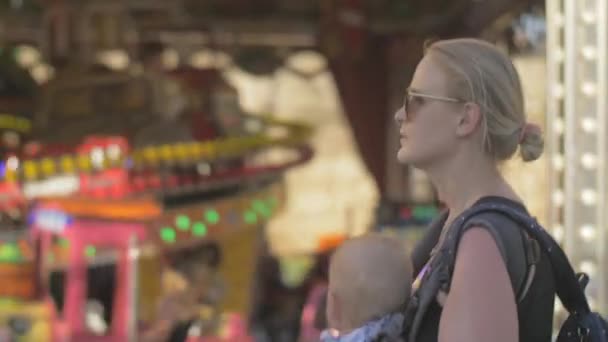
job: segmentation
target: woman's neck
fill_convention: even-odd
[[[439,195],[441,201],[446,205],[450,212],[450,217],[458,215],[463,211],[477,202],[480,198],[491,195],[504,197],[519,201],[518,197],[513,190],[501,175],[493,161],[485,158],[481,159],[462,159],[454,158],[440,165],[430,168],[426,170]]]

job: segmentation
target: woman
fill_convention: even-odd
[[[474,39],[456,39],[437,42],[429,46],[424,57],[417,67],[410,86],[406,91],[404,106],[394,115],[399,127],[401,145],[398,154],[399,161],[425,171],[436,188],[441,200],[449,210],[436,227],[442,234],[429,233],[432,244],[438,246],[451,223],[467,208],[484,201],[500,202],[525,211],[524,203],[499,172],[499,163],[512,157],[518,151],[525,162],[537,159],[542,154],[543,144],[540,128],[526,122],[521,84],[517,72],[509,58],[490,44]],[[547,342],[551,340],[554,291],[552,273],[546,257],[540,252],[538,265],[528,285],[524,279],[528,273],[527,266],[526,237],[520,227],[509,219],[498,214],[493,214],[467,229],[460,240],[449,293],[442,293],[425,315],[417,342],[435,341],[446,342]],[[420,255],[425,261],[434,254],[422,246],[414,256],[414,265],[421,270]],[[523,287],[526,295],[518,298]]]

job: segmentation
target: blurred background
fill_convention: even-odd
[[[608,0],[306,0],[0,0],[0,340],[31,341],[315,341],[324,322],[320,302],[326,281],[327,255],[345,239],[371,230],[396,235],[412,245],[441,208],[429,181],[416,170],[395,162],[399,135],[392,119],[428,39],[475,36],[491,41],[511,56],[522,77],[529,120],[544,127],[547,150],[539,161],[526,165],[518,161],[505,163],[504,172],[544,226],[564,247],[576,268],[592,276],[587,292],[594,308],[608,315],[608,279],[602,270],[608,261],[607,106]]]

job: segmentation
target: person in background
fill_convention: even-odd
[[[144,342],[185,342],[194,322],[201,319],[201,309],[205,307],[212,309],[211,317],[205,317],[212,329],[220,322],[218,309],[219,303],[223,295],[224,285],[216,271],[221,262],[221,253],[218,246],[214,244],[208,244],[182,250],[168,257],[168,266],[163,272],[163,295],[159,302],[158,316],[156,321],[140,340]]]

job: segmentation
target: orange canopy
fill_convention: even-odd
[[[155,200],[150,198],[133,199],[125,200],[104,200],[73,197],[75,198],[68,198],[48,199],[41,201],[41,207],[57,209],[65,212],[70,215],[77,217],[90,217],[102,219],[125,220],[131,220],[144,221],[157,218],[162,214],[162,205]]]

